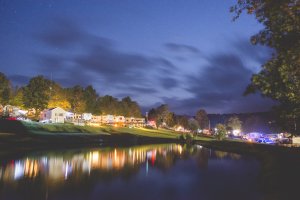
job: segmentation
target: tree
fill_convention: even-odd
[[[84,90],[81,86],[77,85],[75,86],[67,89],[68,95],[68,100],[70,103],[72,111],[76,113],[81,113],[85,112],[85,108],[86,104],[84,97]]]
[[[156,109],[153,108],[149,110],[148,115],[148,120],[151,121],[156,121],[157,117]]]
[[[7,103],[8,105],[11,95],[12,91],[11,84],[7,77],[1,72],[0,73],[0,104],[6,105]]]
[[[242,126],[242,123],[237,116],[234,116],[229,118],[227,123],[227,127],[231,128],[233,130],[237,129],[240,130]]]
[[[166,117],[165,120],[166,125],[169,127],[173,127],[176,123],[176,117],[174,113],[173,112],[169,112]]]
[[[188,120],[188,123],[189,129],[193,131],[193,132],[197,132],[197,131],[199,128],[200,127],[198,121],[193,118],[192,118]]]
[[[24,97],[24,89],[25,88],[21,87],[22,88],[16,87],[13,92],[12,95],[10,102],[11,105],[16,106],[22,108],[24,108],[25,107],[24,102],[23,98],[24,99],[23,95]]]
[[[102,114],[107,114],[118,115],[119,113],[120,103],[119,105],[118,99],[108,95],[106,95],[104,96],[99,98],[99,99],[98,105],[100,106],[100,111],[101,109]]]
[[[163,104],[159,106],[156,110],[158,116],[161,120],[162,122],[166,122],[166,118],[168,115],[170,111],[169,112],[169,108],[167,104]]]
[[[177,117],[176,115],[176,124],[181,126],[185,129],[188,129],[189,125],[188,122],[188,118],[187,117],[182,115],[178,115]]]
[[[93,86],[90,85],[85,88],[83,94],[84,92],[83,96],[85,103],[85,112],[91,113],[95,114],[97,112],[96,108],[97,102],[98,97],[99,97],[96,91],[93,87]]]
[[[38,76],[31,78],[28,85],[24,87],[24,91],[23,96],[24,103],[27,108],[34,108],[37,112],[36,113],[38,116],[39,112],[38,111],[40,111],[46,108],[47,108],[48,103],[50,98],[50,89],[51,81],[47,79],[46,79],[42,76]]]
[[[121,103],[121,114],[127,117],[140,117],[142,116],[140,108],[137,102],[130,100],[132,99],[128,96],[124,98],[123,98],[120,103]]]
[[[216,131],[215,135],[218,140],[221,140],[225,138],[227,131],[226,132],[226,128],[222,123],[221,125],[220,123],[216,125]]]
[[[60,107],[66,110],[69,110],[71,107],[71,105],[67,97],[68,95],[67,90],[63,89],[58,83],[52,82],[51,83],[51,87],[50,96],[48,104],[48,108]]]
[[[201,109],[197,111],[196,115],[196,119],[198,122],[201,129],[205,129],[208,128],[209,124],[209,120],[206,112],[204,109]]]
[[[287,121],[294,121],[294,128],[293,132],[300,134],[299,127],[297,131],[297,124],[300,120],[300,53],[300,25],[299,4],[298,0],[255,0],[251,1],[247,0],[239,0],[236,5],[231,8],[231,12],[234,12],[236,15],[234,19],[238,18],[243,11],[247,11],[248,14],[254,14],[257,20],[264,25],[264,29],[257,34],[251,37],[251,42],[254,44],[260,44],[265,45],[273,49],[274,53],[271,59],[266,62],[259,73],[253,75],[251,82],[246,91],[245,94],[247,94],[259,91],[265,96],[269,97],[279,102],[281,109],[277,109],[279,115]]]
[[[167,120],[169,124],[172,125],[172,119],[169,118],[173,117],[168,113],[170,113],[169,108],[167,104],[163,104],[161,105],[155,109],[153,108],[149,111],[148,118],[150,120],[155,120],[157,128],[163,124],[164,123],[168,124],[167,123]]]

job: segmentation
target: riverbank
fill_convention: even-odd
[[[160,129],[131,128],[104,126],[100,127],[78,126],[67,124],[43,124],[32,122],[11,121],[7,120],[0,120],[0,152],[21,151],[32,149],[40,150],[45,149],[51,149],[75,147],[88,146],[123,146],[144,144],[178,142],[180,134],[173,131]]]
[[[125,146],[145,144],[166,143],[184,143],[185,141],[180,137],[182,133],[176,132],[171,130],[159,129],[132,128],[105,126],[98,127],[82,126],[77,126],[70,124],[44,124],[32,122],[27,122],[0,120],[0,154],[12,153],[15,152],[37,150],[74,148],[81,147],[118,146]],[[259,155],[266,153],[287,154],[300,154],[300,148],[260,144],[234,140],[227,140],[219,141],[211,137],[204,137],[196,136],[193,142],[199,145],[218,150],[242,154]]]

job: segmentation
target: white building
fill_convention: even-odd
[[[53,108],[47,109],[41,112],[40,120],[52,123],[64,123],[64,122],[66,118],[66,111],[59,107],[55,107],[57,108]]]

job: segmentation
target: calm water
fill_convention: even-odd
[[[32,154],[19,159],[2,162],[0,169],[0,199],[50,199],[65,200],[70,199],[74,200],[81,199],[160,199],[263,199],[267,196],[262,189],[259,183],[261,172],[261,163],[253,158],[231,153],[210,150],[198,145],[188,147],[176,144],[163,144],[161,145],[149,145],[120,148],[110,148],[88,149],[59,152],[51,152]]]

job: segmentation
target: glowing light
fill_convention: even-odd
[[[233,129],[233,135],[235,136],[239,136],[241,132],[239,129],[235,129],[234,131]]]
[[[14,178],[15,180],[20,178],[23,177],[24,173],[24,168],[20,161],[16,162],[14,174]]]

